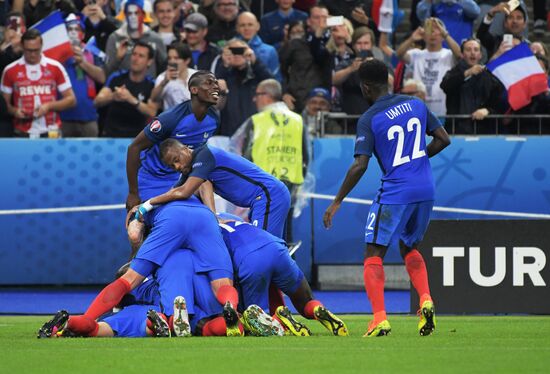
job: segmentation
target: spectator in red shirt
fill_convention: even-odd
[[[14,117],[13,121],[15,136],[28,137],[58,137],[61,122],[58,112],[76,106],[76,99],[72,89],[71,83],[64,67],[58,62],[46,57],[42,53],[43,42],[40,32],[34,29],[29,29],[22,35],[23,56],[6,67],[3,73],[1,84],[1,90],[7,105],[8,113]],[[58,94],[62,97],[58,100]]]

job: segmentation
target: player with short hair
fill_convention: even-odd
[[[160,145],[160,154],[162,162],[173,170],[177,171],[182,174],[180,185],[161,195],[152,198],[139,206],[138,213],[143,214],[151,210],[157,205],[165,204],[172,201],[189,199],[206,180],[212,182],[215,191],[218,195],[237,206],[250,208],[249,219],[252,223],[278,237],[282,237],[286,219],[290,206],[290,195],[285,185],[280,181],[251,162],[239,156],[208,145],[193,150],[174,139],[167,139]]]
[[[348,336],[348,331],[344,322],[325,308],[321,302],[313,298],[311,289],[303,273],[296,263],[290,256],[285,241],[253,225],[242,221],[237,217],[223,213],[218,215],[224,240],[231,255],[236,276],[239,280],[240,297],[242,309],[255,305],[267,310],[269,303],[269,285],[273,284],[289,296],[293,304],[300,314],[306,318],[317,320],[335,336]],[[308,328],[295,320],[286,306],[279,306],[273,317],[279,321],[283,326],[293,334],[299,336],[307,336],[311,334]],[[243,315],[248,315],[246,310]]]
[[[167,168],[161,161],[159,154],[159,145],[163,140],[171,138],[191,148],[195,148],[205,144],[219,126],[219,116],[214,107],[218,101],[220,89],[217,79],[211,72],[201,70],[191,76],[188,83],[191,99],[163,112],[139,133],[128,148],[126,167],[129,191],[126,204],[128,210],[145,200],[169,190],[178,179],[179,174]]]
[[[367,169],[370,158],[374,154],[383,172],[382,183],[368,215],[365,237],[366,247],[366,258],[364,262],[364,279],[366,291],[372,306],[374,317],[368,327],[366,337],[387,335],[391,330],[386,314],[384,303],[384,280],[383,259],[392,238],[400,239],[400,249],[412,283],[419,295],[421,315],[418,327],[420,335],[430,335],[435,329],[434,305],[430,294],[426,267],[422,256],[417,249],[428,226],[434,200],[434,184],[429,160],[450,144],[450,138],[438,120],[419,99],[410,96],[389,94],[387,82],[388,72],[386,65],[378,60],[371,59],[362,63],[359,70],[363,95],[372,106],[359,119],[355,147],[355,158],[335,198],[324,214],[323,221],[326,228],[332,227],[332,219],[344,199],[358,182]],[[426,146],[425,134],[432,136],[432,141]]]

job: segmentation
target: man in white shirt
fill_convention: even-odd
[[[411,64],[413,71],[413,79],[421,81],[426,87],[426,103],[429,109],[437,116],[444,116],[446,113],[446,95],[440,87],[441,81],[446,72],[454,66],[457,60],[461,58],[461,54],[460,47],[449,34],[441,20],[434,18],[428,18],[424,23],[424,27],[420,27],[406,40],[400,45],[397,51],[398,57],[408,64]],[[423,49],[409,49],[410,45],[423,38],[427,46]],[[446,41],[451,49],[443,48],[443,41]]]

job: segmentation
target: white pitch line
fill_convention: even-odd
[[[0,215],[15,215],[28,214],[51,213],[64,213],[109,210],[125,209],[125,204],[114,204],[110,205],[105,205],[70,207],[51,208],[29,209],[0,210]],[[497,211],[448,207],[434,206],[433,211],[466,214],[476,215],[497,216],[520,218],[541,219],[550,219],[550,214],[529,213],[523,212]],[[307,197],[324,200],[332,200],[336,196],[332,195],[309,193],[303,193],[300,195]],[[348,197],[343,200],[346,202],[364,205],[372,205],[373,200],[354,198]]]
[[[55,213],[78,212],[94,211],[107,210],[114,210],[126,208],[124,204],[113,204],[111,205],[99,205],[91,206],[69,207],[50,208],[30,209],[0,210],[0,215],[15,215],[26,214],[49,213]]]
[[[461,208],[455,208],[435,206],[433,209],[434,211],[454,213],[469,214],[476,215],[499,216],[523,218],[542,219],[550,219],[550,214],[527,213],[521,212],[494,211],[488,210],[469,209]],[[332,195],[309,193],[303,193],[302,196],[325,200],[333,200],[335,196]],[[365,205],[372,205],[373,201],[372,200],[353,198],[345,198],[343,201]]]

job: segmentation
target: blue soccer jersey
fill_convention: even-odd
[[[304,278],[303,273],[295,262],[290,256],[284,241],[253,225],[242,222],[228,222],[220,225],[224,240],[233,260],[233,264],[238,280],[240,295],[240,307],[242,311],[252,304],[258,305],[266,311],[269,307],[269,285],[273,284],[288,295],[293,294],[299,286]]]
[[[189,175],[211,181],[217,194],[234,204],[243,207],[251,207],[260,196],[264,196],[269,200],[274,200],[281,195],[288,195],[288,190],[284,184],[274,177],[267,173],[251,162],[242,157],[208,145],[195,150],[193,154],[192,169]]]
[[[429,134],[442,125],[432,112],[431,113],[423,102],[413,97],[402,95],[385,95],[377,100],[359,119],[355,147],[355,156],[364,155],[370,157],[374,154],[377,159],[383,173],[381,181],[381,186],[376,197],[375,201],[384,204],[406,204],[434,199],[434,186],[432,174],[426,148],[425,133]]]
[[[207,114],[201,121],[197,120],[192,110],[190,99],[162,113],[148,125],[144,129],[144,133],[148,139],[154,143],[154,146],[141,152],[141,166],[143,170],[154,176],[158,176],[162,177],[169,174],[174,174],[176,173],[161,162],[159,150],[159,144],[166,139],[172,138],[193,149],[205,144],[218,127],[220,120],[217,111],[212,107],[209,108]]]
[[[236,221],[232,221],[224,224],[219,224],[222,229],[223,239],[229,251],[233,261],[234,266],[238,266],[247,255],[271,243],[276,242],[285,245],[285,242],[281,239],[248,223]]]

